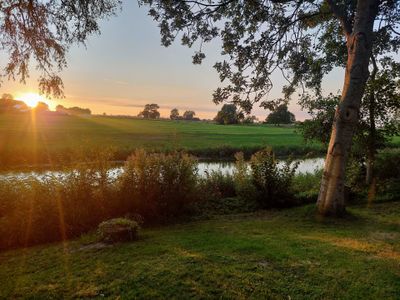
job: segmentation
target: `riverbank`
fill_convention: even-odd
[[[212,220],[143,230],[138,241],[110,246],[99,244],[93,234],[74,241],[0,253],[0,298],[84,298],[95,297],[152,299],[159,298],[250,298],[365,299],[396,299],[400,293],[400,221],[400,202],[371,205],[370,209],[363,206],[349,207],[349,217],[342,219],[316,219],[313,205],[283,210],[264,211],[230,216],[219,216]]]

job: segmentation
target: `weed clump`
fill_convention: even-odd
[[[98,233],[102,242],[109,243],[124,242],[128,241],[132,241],[136,239],[140,228],[139,224],[135,221],[125,218],[115,218],[103,222],[99,224],[98,229]]]

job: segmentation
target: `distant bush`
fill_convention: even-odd
[[[102,222],[98,227],[98,232],[102,241],[108,243],[122,242],[127,241],[131,241],[136,239],[140,228],[139,224],[135,221],[129,219],[123,218],[115,218]]]

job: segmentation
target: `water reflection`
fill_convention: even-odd
[[[21,179],[25,179],[29,177],[33,177],[38,179],[43,180],[47,177],[51,176],[55,176],[61,179],[66,174],[61,171],[32,171],[30,172],[12,172],[4,173],[0,175],[0,179],[15,178]],[[232,174],[234,170],[234,162],[200,162],[198,165],[198,174],[202,176],[207,172],[209,173],[213,171],[220,171],[225,174]],[[319,169],[323,168],[324,162],[324,158],[311,158],[313,159],[296,160],[292,163],[299,162],[298,167],[296,171],[297,174],[304,173],[312,173]],[[117,178],[123,171],[123,167],[117,167],[111,169],[107,174],[112,178]],[[280,162],[280,164],[283,165],[284,161]]]

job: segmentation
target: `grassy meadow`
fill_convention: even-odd
[[[301,135],[292,127],[282,127],[262,125],[252,126],[235,125],[227,126],[217,125],[212,123],[162,120],[146,120],[111,117],[93,116],[84,118],[80,117],[49,115],[38,115],[34,118],[29,114],[0,115],[0,158],[2,163],[6,165],[28,164],[57,161],[59,157],[69,153],[73,150],[82,149],[113,147],[117,154],[116,159],[124,159],[136,148],[159,151],[169,151],[177,149],[184,149],[198,156],[222,158],[229,156],[240,150],[250,153],[267,146],[271,146],[277,154],[286,155],[291,153],[302,154],[321,151],[322,147],[318,144],[305,144]]]
[[[94,235],[88,235],[74,241],[0,253],[0,298],[29,298],[33,299],[106,297],[112,299],[188,299],[192,298],[257,299],[400,299],[400,202],[384,203],[369,207],[357,206],[349,208],[350,215],[344,219],[316,219],[313,205],[278,211],[261,211],[254,213],[220,217],[210,220],[143,230],[138,241],[110,246],[97,243]]]

